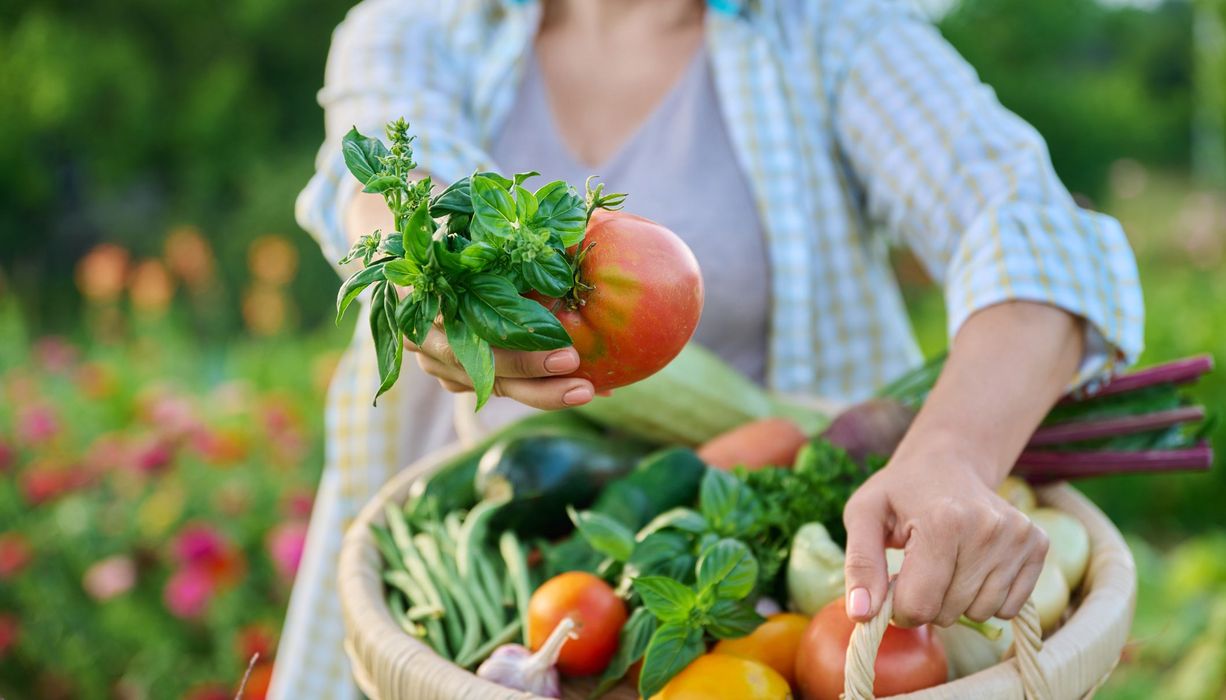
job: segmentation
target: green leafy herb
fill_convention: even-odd
[[[619,562],[626,562],[635,550],[635,540],[634,533],[620,523],[605,515],[590,511],[579,513],[572,507],[567,507],[568,514],[583,538],[598,552]]]
[[[693,661],[704,653],[705,649],[703,630],[699,627],[685,623],[665,623],[660,626],[652,636],[646,651],[639,682],[639,692],[641,697],[650,698],[660,691],[669,680]]]
[[[597,698],[611,690],[628,671],[633,664],[642,659],[653,635],[659,627],[658,619],[645,608],[636,608],[620,631],[617,651],[610,663],[600,677],[596,686],[590,694],[589,698]]]
[[[531,193],[523,184],[538,173],[519,173],[510,178],[491,172],[479,172],[455,182],[432,199],[430,178],[411,179],[416,167],[408,124],[402,119],[387,124],[387,143],[352,130],[342,140],[343,161],[366,192],[381,194],[393,216],[395,231],[362,236],[340,262],[344,264],[361,261],[363,267],[343,283],[337,299],[337,322],[360,293],[371,287],[370,321],[378,356],[380,386],[376,399],[394,385],[401,368],[404,338],[420,345],[434,323],[440,322],[459,361],[471,379],[481,408],[492,393],[494,378],[492,346],[518,350],[549,350],[569,346],[572,340],[558,319],[540,304],[521,295],[531,290],[552,298],[567,298],[576,286],[575,262],[568,249],[579,249],[593,209],[620,207],[625,195],[604,195],[602,185],[592,189],[590,179],[583,198],[566,182],[554,181]]]

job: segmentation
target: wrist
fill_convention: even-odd
[[[910,431],[892,457],[888,466],[898,471],[923,471],[930,477],[938,469],[943,477],[972,478],[993,489],[1007,476],[1010,467],[1001,463],[997,451],[957,430],[952,429],[922,428]]]

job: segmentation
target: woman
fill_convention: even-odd
[[[905,547],[909,556],[895,586],[895,619],[904,624],[1014,616],[1034,586],[1047,546],[1041,533],[994,493],[1041,417],[1065,389],[1102,378],[1134,359],[1141,349],[1142,307],[1134,260],[1116,221],[1078,209],[1053,172],[1043,143],[1032,129],[1004,109],[932,27],[893,0],[471,0],[467,2],[368,0],[354,9],[336,34],[322,93],[328,131],[316,174],[299,201],[299,219],[335,261],[354,237],[388,224],[380,201],[359,191],[339,157],[340,136],[352,125],[375,134],[386,120],[404,115],[412,124],[418,163],[441,183],[489,165],[575,181],[599,172],[614,190],[629,192],[628,210],[662,221],[688,241],[702,265],[709,299],[696,339],[772,390],[855,400],[919,362],[919,357],[884,250],[891,236],[911,247],[946,294],[952,351],[940,380],[890,463],[863,486],[847,506],[847,610],[858,621],[875,615],[888,588],[883,548]],[[341,697],[347,690],[333,586],[336,548],[342,527],[374,490],[403,465],[451,437],[451,393],[468,387],[439,333],[414,350],[422,372],[409,372],[375,410],[368,406],[377,381],[368,331],[362,323],[330,391],[328,466],[278,660],[273,697]],[[558,409],[592,400],[591,384],[564,376],[578,364],[573,349],[547,353],[501,353],[497,359],[503,417],[519,405]]]

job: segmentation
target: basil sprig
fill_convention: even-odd
[[[492,393],[495,377],[492,347],[529,351],[559,349],[573,344],[563,325],[544,306],[523,296],[531,290],[550,298],[568,298],[577,284],[575,259],[567,249],[580,249],[591,213],[597,208],[619,209],[625,195],[604,195],[602,185],[592,189],[590,178],[584,197],[564,181],[553,181],[532,192],[523,185],[538,172],[520,173],[508,178],[494,172],[479,172],[455,182],[432,198],[430,178],[411,180],[415,167],[408,125],[402,118],[386,125],[388,146],[353,129],[342,140],[342,153],[348,169],[364,186],[364,192],[381,194],[393,215],[395,231],[363,235],[339,263],[361,261],[363,268],[344,281],[337,296],[337,322],[361,292],[371,287],[370,322],[381,382],[375,401],[396,382],[402,365],[404,339],[420,345],[434,323],[440,322],[455,356],[472,381],[480,409]]]

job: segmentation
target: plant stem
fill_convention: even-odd
[[[1203,420],[1206,414],[1202,406],[1190,406],[1132,416],[1128,416],[1074,421],[1041,427],[1036,430],[1027,447],[1038,447],[1083,441],[1146,432],[1185,423]]]

